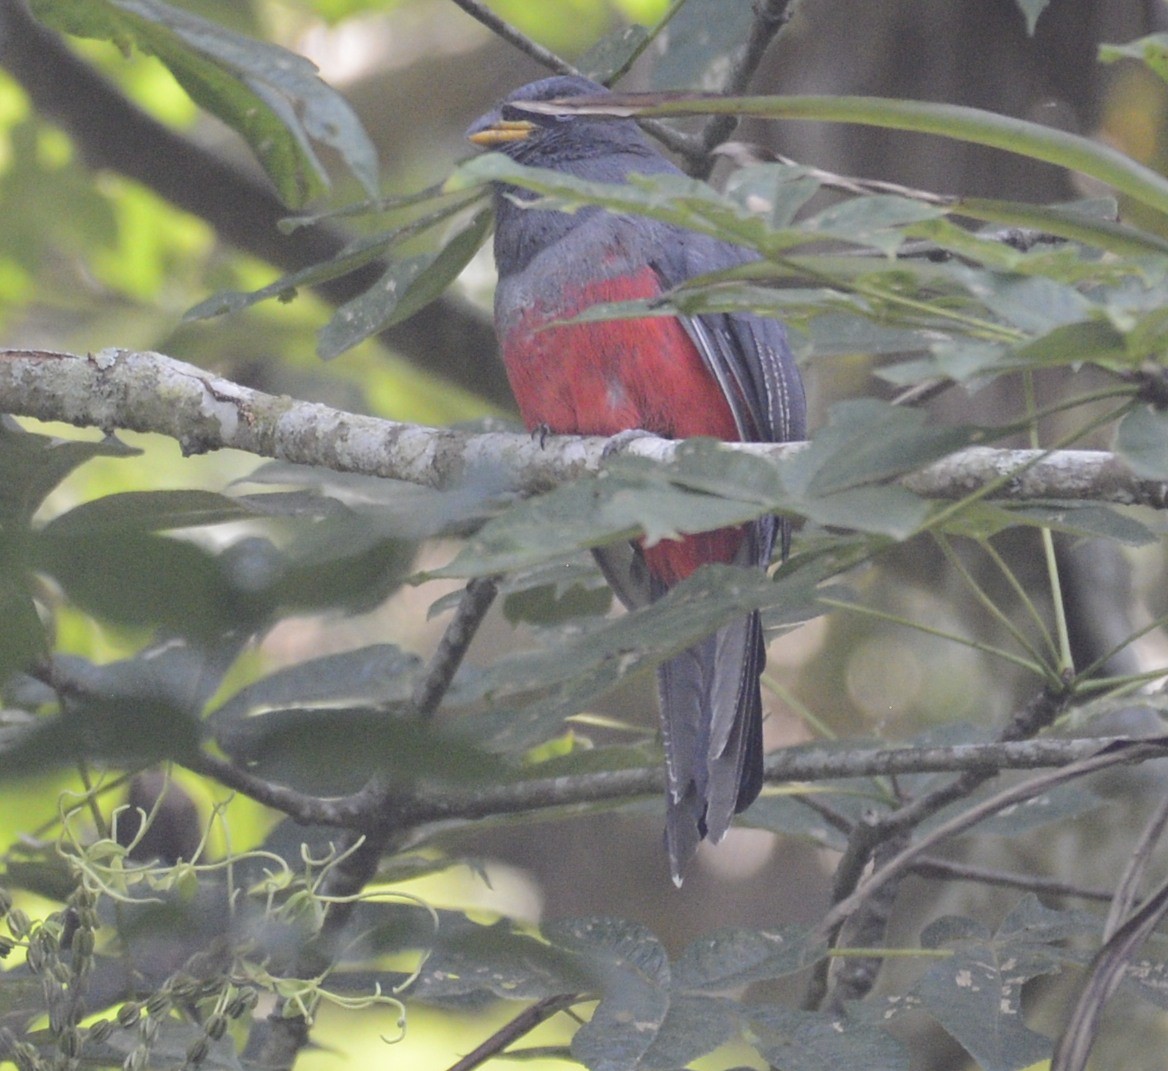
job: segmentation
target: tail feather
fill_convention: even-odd
[[[726,833],[734,814],[744,810],[757,796],[762,784],[762,725],[759,677],[765,658],[759,614],[753,614],[722,627],[717,633],[664,664],[658,672],[668,782],[666,839],[674,881],[680,884],[682,870],[704,836],[718,842]]]

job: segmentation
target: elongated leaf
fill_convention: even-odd
[[[444,244],[438,252],[417,255],[394,262],[369,290],[341,307],[319,335],[318,352],[326,360],[336,356],[373,334],[408,318],[439,296],[462,270],[481,246],[492,226],[493,212],[484,209]]]
[[[330,259],[285,275],[268,285],[251,292],[229,291],[217,292],[186,311],[183,318],[188,321],[192,321],[236,313],[263,301],[273,299],[290,300],[299,288],[318,284],[347,274],[382,256],[392,241],[391,235],[378,235],[351,243]]]
[[[238,131],[249,143],[287,204],[299,206],[328,189],[328,179],[311,145],[315,141],[333,148],[372,197],[378,186],[376,151],[348,104],[318,78],[315,66],[305,59],[269,43],[245,38],[191,13],[155,0],[34,0],[34,13],[47,23],[67,33],[109,40],[124,49],[132,44],[160,58],[195,101]]]
[[[644,672],[715,631],[719,626],[752,609],[779,606],[786,612],[816,614],[817,577],[812,568],[770,581],[754,570],[725,566],[706,566],[672,589],[667,596],[646,608],[567,636],[562,643],[499,661],[468,684],[459,698],[463,702],[489,698],[493,708],[473,717],[474,731],[495,750],[522,750],[558,732],[565,717],[578,712],[591,700],[638,672]]]
[[[340,707],[350,707],[362,703],[402,703],[411,696],[421,661],[418,656],[404,652],[395,646],[382,644],[338,653],[307,660],[274,672],[238,692],[212,712],[207,719],[220,745],[229,751],[233,749],[231,738],[248,718],[272,709],[290,710],[296,707],[325,707],[331,702]]]
[[[660,117],[726,114],[774,119],[798,119],[850,123],[931,134],[1009,151],[1091,176],[1140,202],[1162,211],[1168,211],[1168,179],[1120,152],[1091,139],[1032,122],[959,105],[873,97],[831,96],[710,97],[662,102],[627,94],[595,103],[554,106],[557,111],[618,115]],[[523,106],[537,112],[551,110],[553,106],[531,103]]]
[[[55,518],[44,527],[43,532],[51,538],[58,538],[113,535],[121,533],[159,532],[254,519],[257,514],[242,501],[209,491],[192,490],[176,490],[127,492],[109,495],[79,505]]]

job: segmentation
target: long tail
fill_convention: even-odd
[[[763,771],[762,714],[759,678],[766,661],[762,630],[758,612],[724,626],[718,632],[659,667],[658,677],[668,785],[667,795],[666,841],[674,883],[681,885],[682,870],[705,835],[716,843],[725,835],[734,815],[749,806],[761,790]]]

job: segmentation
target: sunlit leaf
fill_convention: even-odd
[[[246,38],[183,9],[172,7],[158,0],[34,0],[33,13],[55,28],[76,35],[110,40],[124,50],[133,45],[159,58],[196,102],[235,129],[247,140],[288,205],[299,206],[328,189],[328,178],[311,145],[315,141],[334,149],[371,196],[378,190],[377,152],[345,100],[321,81],[312,62],[273,44]]]

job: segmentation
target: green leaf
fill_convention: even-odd
[[[908,1051],[882,1027],[839,1014],[803,1011],[772,1004],[760,1005],[747,1005],[744,1010],[760,1052],[770,1064],[788,1071],[822,1071],[826,1068],[862,1068],[866,1071],[908,1071],[910,1064]]]
[[[1013,524],[1022,523],[1078,536],[1111,539],[1130,546],[1145,546],[1155,542],[1160,538],[1158,533],[1135,517],[1130,510],[1086,503],[1072,503],[1046,505],[1038,503],[1009,510],[1008,514]]]
[[[932,923],[921,936],[922,946],[929,948],[950,947],[954,955],[934,963],[913,989],[914,996],[986,1071],[1017,1071],[1050,1056],[1053,1045],[1050,1039],[1029,1029],[1022,1019],[1021,998],[1023,984],[1033,977],[1055,971],[1060,960],[1043,940],[1025,941],[1014,926],[1004,927],[994,936],[972,920],[947,917]]]
[[[1168,211],[1168,179],[1119,151],[1086,137],[1072,134],[1045,125],[964,106],[878,97],[792,95],[788,96],[704,98],[641,104],[626,100],[579,106],[576,110],[589,114],[659,117],[728,114],[768,119],[796,119],[849,123],[925,133],[1009,151],[1091,176],[1137,201],[1163,212]]]
[[[459,696],[459,702],[487,700],[491,708],[473,716],[474,731],[493,749],[520,751],[558,732],[564,718],[581,710],[589,702],[634,674],[650,669],[716,631],[722,625],[752,609],[776,606],[796,615],[821,612],[816,602],[818,577],[813,568],[780,575],[773,582],[755,570],[721,565],[703,567],[650,606],[572,633],[552,646],[502,659],[476,677]]]
[[[760,931],[741,928],[726,928],[702,937],[688,945],[672,967],[673,988],[691,992],[720,992],[753,982],[771,980],[796,973],[820,958],[826,948],[826,942],[808,930],[792,926],[783,928]]]
[[[894,406],[872,398],[836,403],[831,409],[827,425],[816,432],[810,448],[797,456],[785,470],[785,479],[790,487],[809,496],[821,496],[880,480],[888,480],[922,467],[980,439],[980,430],[966,426],[929,426],[926,414],[918,410]]]
[[[1168,479],[1168,412],[1144,405],[1135,408],[1124,417],[1117,428],[1115,443],[1115,450],[1136,475],[1143,478],[1159,480]]]
[[[744,167],[732,174],[727,181],[727,193],[745,208],[755,212],[765,211],[770,226],[777,229],[788,227],[794,222],[797,213],[820,189],[822,184],[810,168],[798,165],[764,163]]]
[[[323,359],[331,359],[373,334],[409,318],[440,295],[461,272],[483,243],[493,224],[493,211],[483,210],[446,242],[438,252],[421,254],[394,261],[370,289],[340,307],[332,319],[319,333],[318,352]]]
[[[159,58],[196,102],[239,132],[257,155],[287,205],[299,206],[328,190],[328,178],[312,147],[314,141],[335,150],[371,197],[379,188],[376,151],[347,102],[319,79],[314,65],[304,58],[269,43],[246,38],[184,10],[153,0],[34,0],[33,12],[48,24],[67,33],[110,40],[125,51],[131,44]]]
[[[306,660],[272,673],[235,693],[208,716],[207,721],[219,745],[227,752],[237,750],[236,733],[245,733],[248,720],[267,710],[322,707],[330,703],[340,707],[350,707],[362,703],[401,704],[411,697],[422,662],[419,657],[387,644],[380,644]]]
[[[382,256],[393,241],[393,234],[380,234],[375,236],[362,238],[350,243],[332,257],[281,277],[274,282],[251,292],[219,291],[187,310],[182,317],[188,322],[223,315],[234,314],[263,301],[272,299],[287,300],[295,294],[299,288],[317,285],[357,270]]]
[[[232,629],[256,624],[244,612],[247,600],[228,582],[214,556],[189,542],[148,533],[123,531],[79,532],[75,529],[44,532],[33,545],[32,566],[54,577],[74,605],[104,620],[124,626],[162,629],[167,634],[210,639]]]
[[[444,726],[410,717],[407,704],[387,701],[374,706],[300,705],[287,709],[268,710],[234,723],[220,738],[232,759],[264,778],[290,784],[319,795],[340,795],[355,792],[374,776],[386,776],[396,785],[409,786],[421,779],[437,786],[464,787],[500,779],[505,769],[499,759]]]
[[[618,27],[591,46],[575,63],[576,68],[587,77],[606,86],[619,77],[644,50],[651,39],[649,32],[644,26],[635,23]]]
[[[696,87],[720,88],[729,66],[749,35],[755,12],[752,0],[688,0],[663,31],[661,43],[664,47],[650,70],[650,84],[655,89],[692,89]]]
[[[54,518],[42,530],[49,538],[78,538],[107,536],[130,533],[167,531],[255,519],[258,513],[242,501],[217,493],[197,489],[126,492],[108,495],[81,504]]]
[[[139,455],[142,451],[126,446],[112,437],[99,442],[83,442],[61,439],[25,431],[9,417],[0,418],[0,521],[27,524],[50,492],[76,468],[95,457],[126,457]]]
[[[805,221],[803,225],[811,234],[857,244],[863,243],[890,255],[897,250],[906,237],[898,228],[944,216],[948,209],[908,198],[892,195],[871,195],[848,199],[832,206]]]
[[[409,989],[410,998],[427,1003],[444,1003],[485,994],[511,1000],[530,1000],[587,989],[590,981],[589,975],[576,954],[517,931],[512,921],[502,919],[490,926],[476,925],[465,920],[452,926],[443,926],[427,943],[430,950],[417,980]]]
[[[214,688],[229,658],[218,661],[187,647],[175,646],[148,652],[133,659],[96,666],[75,658],[60,660],[53,678],[64,697],[62,714],[40,719],[0,750],[0,776],[25,776],[81,761],[100,761],[123,766],[142,766],[164,759],[186,761],[199,745],[202,733],[199,713],[209,687]]]
[[[579,1028],[571,1041],[572,1056],[592,1071],[623,1071],[636,1066],[657,1035],[669,1009],[669,965],[665,951],[652,933],[640,925],[616,919],[589,918],[555,921],[542,927],[544,936],[557,947],[579,954],[581,969],[589,980],[588,988],[602,996],[589,1022]]]
[[[690,1067],[692,1061],[710,1052],[739,1035],[739,1024],[736,1005],[732,1000],[709,995],[696,996],[674,992],[671,996],[667,1013],[648,1049],[642,1055],[639,1066],[646,1068],[677,1068]]]

